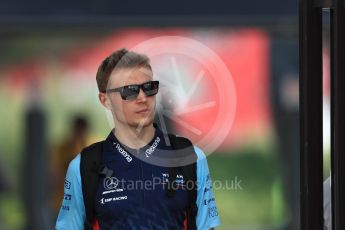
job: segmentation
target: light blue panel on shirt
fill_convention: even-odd
[[[202,150],[195,146],[194,145],[194,149],[198,157],[197,166],[197,201],[198,211],[196,219],[197,227],[198,230],[203,230],[210,229],[216,227],[220,225],[220,221],[219,214],[217,209],[213,191],[212,186],[212,182],[208,166],[206,157]]]
[[[80,171],[80,154],[78,154],[77,157],[72,160],[68,167],[67,174],[65,179],[64,192],[64,198],[60,209],[55,228],[57,230],[84,230],[85,209],[83,200]]]

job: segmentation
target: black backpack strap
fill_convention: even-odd
[[[93,222],[95,218],[95,198],[99,181],[100,176],[99,175],[100,170],[101,170],[103,146],[103,141],[93,144],[83,149],[81,153],[80,171],[82,183],[82,189],[84,202],[86,217],[84,224],[84,230],[93,230]]]
[[[196,163],[193,163],[193,164],[182,167],[184,178],[185,176],[186,185],[188,193],[189,202],[189,206],[186,211],[187,211],[187,230],[196,230],[196,217],[198,210],[196,203],[197,195],[197,187],[196,189],[197,183],[196,185],[197,178],[196,171],[197,173]]]
[[[197,156],[194,150],[193,144],[187,138],[175,136],[176,135],[169,134],[169,138],[171,142],[173,148],[178,155],[181,162],[182,167],[171,167],[169,170],[169,184],[167,192],[167,195],[171,197],[175,194],[175,192],[173,184],[176,177],[178,168],[181,168],[182,170],[185,182],[186,188],[188,192],[189,205],[186,211],[187,217],[187,230],[196,230],[196,216],[198,209],[196,204],[197,194],[196,184],[197,178]],[[186,164],[182,161],[186,160],[188,164]],[[185,157],[180,157],[182,155]]]

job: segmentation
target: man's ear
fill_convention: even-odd
[[[101,93],[101,91],[98,95],[100,101],[103,106],[111,111],[112,109],[110,101],[110,98],[105,94],[107,93]]]

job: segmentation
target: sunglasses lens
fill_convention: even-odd
[[[146,96],[152,96],[157,94],[158,92],[159,86],[159,82],[157,81],[151,81],[146,83],[145,83],[142,85],[130,85],[122,87],[121,91],[120,91],[122,99],[125,100],[131,100],[137,98],[137,97],[139,94],[139,93],[141,86]]]
[[[147,97],[148,96],[152,96],[158,93],[159,86],[159,82],[157,81],[150,81],[152,82],[148,82],[144,84],[143,85],[143,90]]]
[[[140,89],[138,85],[130,85],[123,87],[121,93],[121,95],[122,99],[127,100],[135,99],[138,95],[139,93],[139,89]]]

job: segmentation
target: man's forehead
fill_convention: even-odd
[[[135,68],[127,68],[115,69],[112,73],[109,80],[109,83],[113,85],[120,85],[137,84],[145,82],[148,80],[152,79],[153,75],[152,70],[146,67],[137,67]]]

